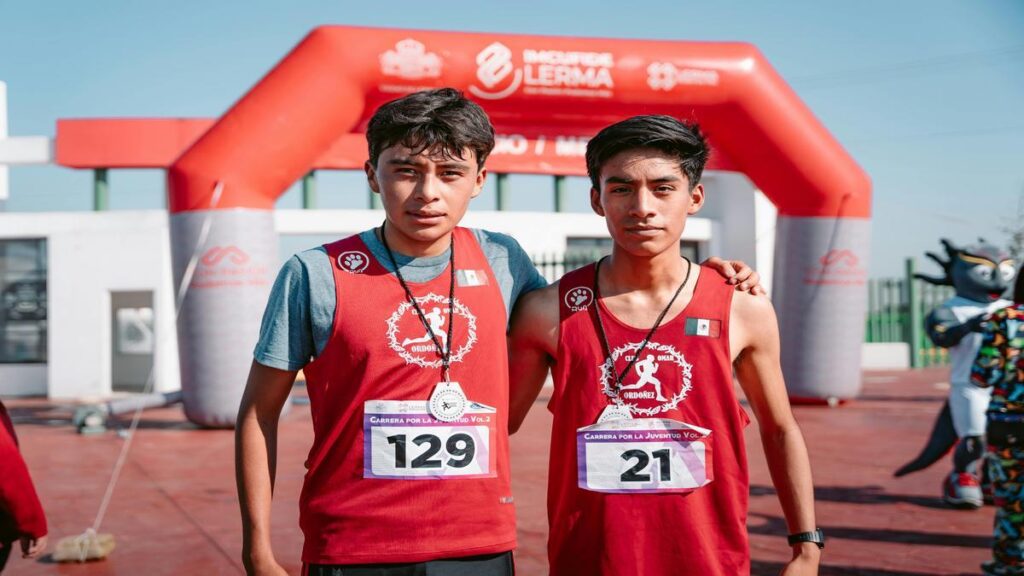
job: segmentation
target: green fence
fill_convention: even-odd
[[[868,311],[866,321],[865,341],[870,343],[881,342],[906,342],[909,346],[911,367],[924,367],[948,364],[948,350],[936,346],[929,340],[924,330],[924,319],[929,312],[954,295],[953,287],[935,286],[914,277],[915,267],[913,259],[907,259],[904,278],[871,279],[868,283]]]
[[[865,343],[905,342],[909,345],[911,367],[924,367],[948,364],[948,351],[934,345],[928,338],[924,330],[924,319],[929,312],[954,295],[954,290],[947,286],[935,286],[914,278],[915,266],[913,259],[907,259],[904,278],[872,279],[868,281],[868,310],[866,318]],[[537,268],[552,283],[567,272],[595,261],[601,252],[554,253],[534,255],[532,259]]]

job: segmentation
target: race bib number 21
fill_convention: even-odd
[[[493,408],[472,402],[463,416],[452,422],[441,421],[431,416],[426,401],[391,401],[375,400],[364,403],[364,478],[421,480],[496,477],[494,445],[496,426],[496,412]]]
[[[713,478],[710,430],[668,419],[639,418],[608,421],[577,430],[578,487],[592,491],[614,493],[676,493],[692,491],[710,483]]]

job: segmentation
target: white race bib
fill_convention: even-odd
[[[577,429],[578,484],[580,488],[597,492],[618,493],[679,493],[693,491],[713,481],[711,444],[708,440],[711,430],[668,419],[643,418],[612,420]]]
[[[494,408],[473,402],[469,403],[463,415],[449,422],[439,420],[430,413],[427,401],[398,401],[372,400],[364,403],[364,478],[427,480],[440,479],[496,477],[496,455],[492,448],[495,444],[497,415]]]

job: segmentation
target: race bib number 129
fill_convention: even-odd
[[[668,419],[641,418],[609,421],[578,429],[577,438],[578,483],[580,488],[592,491],[614,493],[676,493],[693,491],[713,481],[712,453],[709,438],[710,430]]]
[[[493,449],[496,433],[496,412],[494,408],[471,402],[464,415],[453,422],[443,422],[430,415],[427,401],[395,401],[373,400],[364,403],[364,478],[428,480],[433,479],[496,477],[496,456]]]

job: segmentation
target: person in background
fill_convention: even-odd
[[[988,575],[1024,575],[1024,453],[1024,333],[1024,274],[1018,271],[1013,294],[1013,304],[991,314],[981,325],[982,345],[972,367],[971,380],[974,385],[993,389],[986,416],[987,460],[996,509],[994,524],[993,560],[982,564],[983,572]]]

